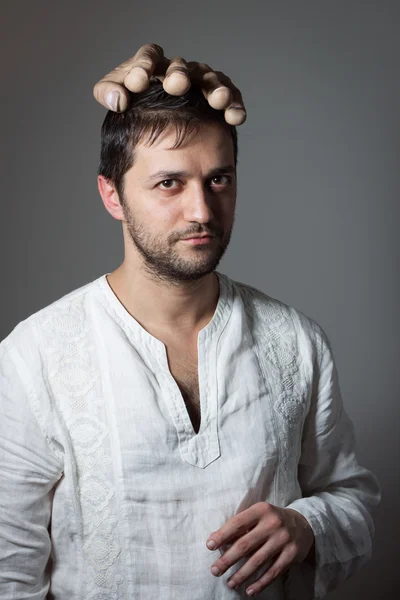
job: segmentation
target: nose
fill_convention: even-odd
[[[184,200],[184,217],[186,221],[205,223],[212,221],[214,217],[214,213],[211,206],[212,200],[210,192],[202,183],[195,183],[186,192]]]

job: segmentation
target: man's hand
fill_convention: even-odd
[[[144,44],[134,56],[117,67],[95,84],[93,92],[97,101],[105,107],[117,112],[122,112],[126,110],[129,104],[129,91],[136,93],[144,91],[149,85],[151,75],[162,81],[166,92],[172,95],[182,95],[188,91],[192,83],[200,87],[205,97],[213,108],[225,111],[224,115],[227,122],[232,125],[241,125],[246,119],[246,112],[240,91],[224,73],[214,70],[206,64],[195,62],[186,62],[182,57],[176,57],[171,60],[165,57],[163,49],[155,44]]]
[[[208,549],[217,549],[227,543],[234,541],[229,548],[214,564],[211,568],[211,572],[215,575],[221,575],[238,561],[245,556],[250,555],[248,560],[228,581],[228,586],[234,589],[240,585],[258,570],[263,564],[270,563],[269,567],[263,575],[246,590],[247,594],[254,595],[263,590],[277,577],[284,573],[292,564],[304,561],[314,548],[314,535],[308,521],[299,513],[292,509],[281,508],[265,502],[258,502],[230,519],[218,530],[212,533],[207,542]],[[215,542],[215,546],[211,548],[210,543],[211,538]],[[218,569],[219,573],[213,572],[214,566]],[[271,564],[271,558],[276,560]]]

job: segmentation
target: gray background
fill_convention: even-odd
[[[18,322],[54,300],[119,265],[123,255],[121,226],[106,213],[97,190],[95,173],[99,155],[100,127],[106,111],[92,99],[92,86],[104,74],[136,52],[142,43],[158,42],[169,57],[176,55],[204,62],[228,74],[243,92],[249,119],[239,130],[239,190],[236,224],[230,247],[218,269],[235,279],[250,284],[308,314],[323,326],[333,343],[346,409],[355,423],[359,461],[376,473],[382,486],[383,500],[375,512],[376,533],[373,560],[328,598],[346,600],[393,597],[399,582],[398,550],[399,395],[398,376],[399,346],[398,274],[400,55],[399,27],[400,3],[384,1],[254,2],[125,1],[62,2],[54,1],[3,1],[0,32],[2,85],[0,254],[2,271],[0,337],[5,337]]]

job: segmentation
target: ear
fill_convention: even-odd
[[[97,179],[98,189],[104,205],[106,209],[111,215],[113,217],[118,220],[125,220],[122,207],[119,198],[118,194],[113,184],[102,175],[99,175]]]

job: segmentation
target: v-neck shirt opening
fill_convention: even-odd
[[[198,362],[197,366],[201,415],[200,428],[195,433],[183,395],[169,368],[166,345],[146,330],[128,311],[115,294],[107,280],[107,274],[101,276],[98,280],[108,311],[123,329],[128,339],[145,353],[157,372],[157,376],[162,382],[163,396],[178,437],[181,457],[186,463],[203,469],[220,456],[218,413],[218,343],[232,313],[234,295],[232,282],[223,274],[215,271],[219,282],[219,296],[213,316],[206,326],[198,332]]]
[[[155,350],[159,354],[164,354],[165,348],[164,343],[145,329],[125,307],[119,299],[108,282],[107,277],[111,273],[107,273],[98,278],[98,284],[103,293],[109,307],[111,307],[122,322],[137,340],[148,345],[151,349]],[[222,273],[215,271],[219,282],[219,298],[213,316],[207,325],[200,330],[199,334],[199,338],[212,336],[225,323],[232,309],[233,301],[233,293],[231,281]]]

